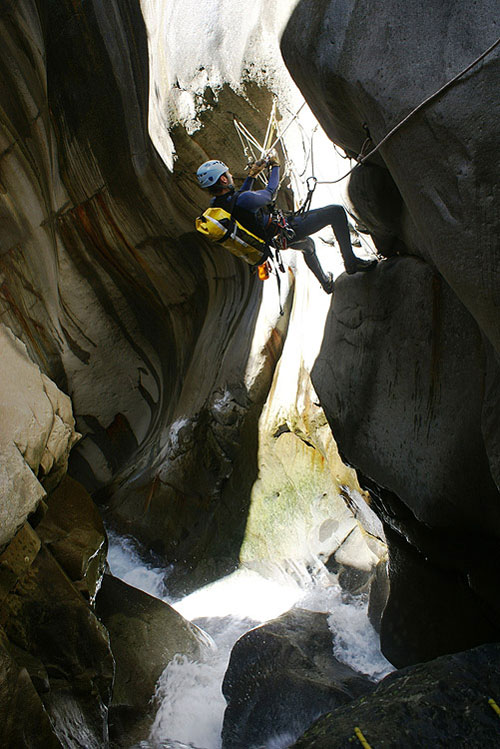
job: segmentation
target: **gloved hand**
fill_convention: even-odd
[[[274,166],[280,166],[280,162],[277,155],[275,151],[272,151],[267,157],[267,165],[271,168]]]
[[[265,167],[267,163],[265,159],[260,159],[250,166],[247,174],[251,177],[255,177],[262,172]]]

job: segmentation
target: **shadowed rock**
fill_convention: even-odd
[[[319,715],[370,691],[370,681],[333,657],[332,636],[324,614],[297,609],[244,635],[234,646],[223,684],[223,692],[228,704],[225,712],[222,736],[224,749],[245,749],[262,746],[275,737],[285,734],[295,737]]]
[[[209,638],[197,627],[186,620],[169,605],[137,589],[110,575],[105,575],[97,597],[96,610],[99,617],[109,632],[111,647],[116,664],[116,669],[112,701],[110,707],[110,724],[111,738],[120,746],[130,746],[132,741],[145,738],[154,717],[153,700],[157,679],[176,654],[184,654],[196,660],[202,657],[209,646]]]
[[[50,553],[42,546],[32,559],[27,556],[25,570],[12,563],[9,548],[4,552],[0,565],[3,570],[7,563],[11,569],[16,569],[17,581],[3,601],[0,613],[0,624],[7,635],[13,660],[27,671],[49,717],[55,735],[63,746],[76,749],[83,745],[92,749],[100,749],[108,745],[107,706],[110,698],[114,667],[107,634],[81,595],[77,592]],[[9,719],[6,712],[0,723],[9,725]],[[2,702],[2,713],[10,704]],[[13,669],[7,666],[6,679]],[[27,681],[22,670],[22,680]],[[43,718],[41,728],[45,731]]]
[[[498,73],[499,48],[410,120],[352,178],[348,191],[363,224],[371,231],[381,254],[419,257],[390,259],[368,277],[339,278],[322,349],[313,373],[314,385],[345,460],[357,469],[362,485],[372,493],[374,507],[387,527],[401,536],[390,535],[391,592],[380,629],[384,653],[399,666],[499,638],[500,612],[494,595],[491,572],[500,530],[499,370],[500,330],[498,311],[498,182],[491,154],[498,144],[498,103],[488,94]],[[415,107],[494,43],[494,2],[482,0],[471,11],[459,2],[433,6],[396,0],[371,8],[362,0],[299,0],[283,36],[282,51],[290,71],[328,134],[352,155],[359,153],[369,131],[374,146]],[[464,614],[450,637],[452,600]],[[421,616],[410,599],[414,585],[422,605]],[[426,626],[417,627],[420,615]]]
[[[500,688],[500,645],[484,645],[471,651],[441,657],[431,662],[407,668],[386,677],[372,693],[332,712],[320,720],[293,746],[297,749],[345,749],[360,742],[354,732],[355,727],[359,728],[370,746],[392,749],[461,746],[477,749],[498,744],[499,717],[488,703],[491,695],[498,695]]]

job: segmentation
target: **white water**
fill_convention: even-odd
[[[280,615],[296,605],[314,611],[329,612],[328,622],[332,632],[332,649],[337,659],[375,680],[380,679],[393,669],[380,653],[377,636],[367,617],[367,603],[360,599],[347,601],[339,586],[331,583],[327,575],[319,573],[314,577],[302,568],[293,577],[276,566],[274,579],[266,578],[251,569],[242,569],[174,603],[169,597],[164,583],[169,571],[142,562],[134,545],[130,541],[111,535],[108,559],[112,573],[129,583],[173,605],[186,618],[194,621],[212,637],[217,646],[205,662],[194,662],[179,654],[167,667],[157,683],[156,696],[159,706],[148,740],[142,743],[143,747],[194,747],[198,749],[220,749],[222,722],[226,704],[220,689],[233,644],[248,630]],[[283,749],[293,743],[306,727],[298,727],[295,733],[275,737],[266,744],[266,749]]]

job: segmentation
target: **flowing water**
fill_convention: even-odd
[[[254,570],[243,568],[177,601],[172,600],[168,593],[168,569],[142,561],[137,547],[132,541],[110,534],[110,549],[108,559],[112,573],[131,585],[167,602],[186,618],[194,622],[210,635],[215,645],[210,656],[203,662],[195,662],[179,654],[165,669],[158,682],[156,696],[159,707],[148,740],[139,745],[144,747],[220,749],[222,722],[226,704],[220,688],[233,645],[248,630],[280,615],[297,605],[302,608],[329,613],[328,622],[332,632],[332,648],[336,658],[377,681],[391,671],[392,667],[379,652],[378,637],[367,618],[367,602],[361,598],[348,598],[320,565],[314,574],[299,565],[285,571],[277,565],[266,569],[266,578]],[[266,743],[266,749],[283,749],[293,743],[304,730],[304,725],[291,734],[277,736]]]

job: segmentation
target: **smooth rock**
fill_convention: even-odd
[[[274,620],[245,634],[234,646],[222,688],[228,704],[225,712],[222,736],[222,749],[248,749],[266,744],[275,737],[286,734],[293,740],[318,716],[371,690],[371,681],[338,661],[333,656],[332,634],[327,625],[327,615],[303,610],[295,609]]]
[[[415,548],[415,554],[408,548],[412,563],[390,565],[391,589],[382,624],[383,653],[398,666],[436,657],[449,649],[460,650],[495,638],[500,631],[499,607],[484,580],[489,580],[500,527],[499,493],[491,475],[482,431],[485,353],[478,327],[451,290],[422,260],[407,257],[390,259],[366,276],[339,278],[321,353],[313,370],[313,380],[339,446],[340,453],[349,464],[357,466],[362,485],[371,491],[372,506],[389,529],[399,534]],[[448,608],[442,604],[446,590],[459,591],[462,626],[455,627],[450,639]],[[411,599],[413,587],[418,588],[427,626],[435,633],[418,635]]]
[[[56,490],[50,494],[46,501],[48,508],[46,514],[36,528],[37,534],[47,546],[78,589],[93,601],[104,573],[106,564],[107,544],[106,533],[99,511],[88,493],[81,484],[67,475]]]
[[[154,716],[153,699],[157,681],[164,669],[176,654],[183,654],[195,659],[200,659],[209,647],[209,638],[197,627],[185,619],[169,605],[137,589],[106,573],[96,600],[97,614],[109,632],[111,647],[116,664],[116,671],[110,713],[110,727],[112,739],[120,746],[130,746],[132,741],[145,738]]]
[[[380,633],[381,619],[389,596],[390,588],[387,559],[385,558],[380,560],[375,569],[375,573],[371,581],[369,591],[368,618],[377,633]]]
[[[370,226],[371,212],[382,225],[385,243],[428,259],[447,282],[496,349],[500,352],[499,289],[498,274],[499,186],[493,154],[499,143],[497,123],[500,103],[489,95],[497,79],[500,59],[498,47],[447,90],[422,109],[393,136],[369,162],[384,169],[384,178],[366,186],[370,198],[361,200],[357,207],[361,218]],[[409,4],[403,0],[389,0],[381,7],[367,4],[364,0],[299,0],[280,42],[285,62],[328,136],[351,154],[358,155],[369,131],[372,147],[417,106],[479,58],[497,39],[497,7],[494,0],[478,0],[473,11],[459,0],[430,7],[422,0]],[[380,189],[380,183],[393,182],[392,189]]]

